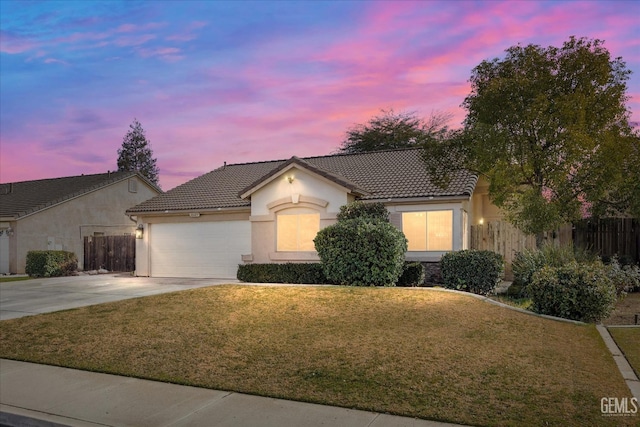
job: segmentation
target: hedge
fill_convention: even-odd
[[[25,272],[32,277],[49,277],[68,276],[73,274],[77,269],[77,257],[73,252],[63,251],[50,251],[29,251],[27,254]]]
[[[482,295],[487,295],[493,292],[501,280],[504,270],[504,261],[501,255],[491,251],[467,250],[451,252],[444,255],[441,260],[441,269],[444,286],[447,288],[460,290]]]
[[[329,283],[324,274],[323,269],[320,263],[286,263],[284,264],[249,264],[239,265],[237,273],[237,279],[244,282],[265,283],[309,284],[325,284]]]
[[[545,266],[534,274],[531,284],[527,288],[527,292],[532,298],[532,310],[538,313],[575,320],[587,322],[596,322],[608,316],[614,308],[616,300],[616,290],[613,282],[602,265],[592,264],[579,264],[575,262],[561,267],[553,267]]]

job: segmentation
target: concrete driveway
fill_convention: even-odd
[[[87,275],[54,278],[34,279],[23,281],[0,283],[0,320],[15,318],[109,302],[164,293],[229,283],[237,283],[237,280],[227,279],[186,279],[134,277],[128,274],[106,274],[93,276]]]

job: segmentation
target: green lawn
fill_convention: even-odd
[[[31,277],[27,276],[0,276],[0,283],[11,282],[18,281],[22,281],[31,279]]]
[[[609,327],[608,329],[618,346],[624,354],[630,364],[638,377],[640,377],[640,327],[636,328],[623,328]]]
[[[509,426],[540,426],[635,425],[638,417],[614,418],[601,416],[600,398],[630,396],[611,356],[593,325],[577,325],[540,318],[483,302],[469,296],[428,289],[379,288],[226,286],[185,291],[0,322],[0,357],[23,360],[206,387],[474,425]]]

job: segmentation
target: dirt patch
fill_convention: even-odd
[[[602,323],[606,325],[634,325],[636,320],[635,317],[638,316],[637,324],[640,324],[640,292],[636,292],[628,294],[622,299],[617,302],[615,309],[609,318],[605,319]]]

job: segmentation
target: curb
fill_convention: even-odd
[[[539,314],[534,312],[510,305],[491,299],[490,297],[452,289],[433,287],[418,289],[428,289],[443,292],[456,293],[454,294],[469,296],[501,307],[506,308],[525,314],[547,319],[562,322],[580,325],[588,325],[586,323],[579,321],[552,316],[543,314]]]
[[[97,427],[101,425],[73,419],[52,414],[29,410],[2,404],[0,407],[0,426],[17,427]]]
[[[607,347],[611,353],[622,376],[631,392],[632,396],[640,400],[640,381],[631,367],[626,358],[617,345],[611,336],[607,328],[599,323],[596,327]]]

